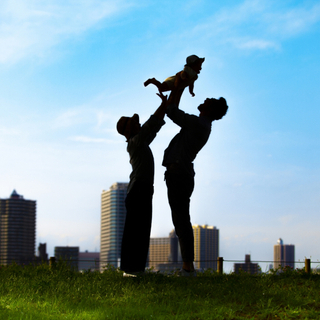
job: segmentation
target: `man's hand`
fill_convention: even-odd
[[[161,104],[155,112],[154,115],[158,117],[161,120],[163,120],[167,107],[167,103],[168,103],[167,99],[167,95],[163,95],[163,93],[159,91],[160,92],[156,94],[161,98],[162,102]]]
[[[162,102],[162,103],[166,104],[167,102],[167,95],[163,95],[163,93],[159,91],[160,92],[156,94],[161,98]]]

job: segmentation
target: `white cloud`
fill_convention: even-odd
[[[114,141],[109,139],[99,138],[94,138],[83,136],[76,136],[74,137],[70,137],[69,140],[78,142],[87,143],[109,143],[107,144],[114,143],[120,143],[120,141]]]
[[[277,50],[280,48],[278,43],[277,45],[277,43],[273,41],[269,41],[261,39],[250,39],[242,38],[239,38],[235,39],[230,39],[229,41],[236,47],[240,49],[256,50],[260,50],[273,49]]]
[[[112,117],[111,117],[109,113],[104,113],[106,112],[102,111],[103,110],[97,112],[97,128],[101,128],[104,124],[109,122]]]
[[[54,119],[53,124],[54,128],[71,127],[77,125],[86,124],[90,123],[94,126],[99,130],[101,126],[106,120],[112,118],[109,117],[100,110],[96,110],[92,105],[88,104],[83,104],[83,105],[68,109],[60,114]]]
[[[199,36],[211,39],[215,39],[216,42],[231,44],[235,47],[242,50],[279,50],[281,47],[281,42],[286,39],[300,34],[309,31],[314,25],[320,21],[320,4],[310,5],[301,5],[291,8],[283,7],[277,2],[262,0],[248,0],[236,6],[230,7],[224,7],[212,16],[204,23],[196,26],[193,30],[193,36]]]
[[[83,143],[91,143],[116,144],[122,142],[119,135],[116,132],[115,125],[116,121],[113,116],[101,110],[97,110],[92,108],[88,108],[85,106],[70,109],[62,113],[53,120],[53,130],[59,130],[62,128],[67,130],[70,129],[75,130],[74,135],[69,136],[68,140]],[[84,135],[84,129],[86,133]]]
[[[286,215],[285,215],[278,218],[278,219],[281,223],[283,225],[287,225],[293,222],[294,224],[297,220],[297,219],[296,215],[290,214]]]
[[[1,49],[0,56],[0,63],[14,63],[26,57],[41,57],[48,50],[62,41],[88,30],[107,18],[122,12],[132,5],[124,0],[113,1],[91,0],[80,0],[76,1],[68,0],[63,1],[49,0],[45,1],[33,0],[13,1],[7,0],[3,0],[0,5],[0,45]]]
[[[60,127],[68,127],[72,126],[76,124],[83,123],[83,120],[84,122],[86,118],[83,111],[79,109],[71,109],[64,112],[60,115],[54,120],[54,126],[59,128]]]
[[[2,126],[0,128],[0,137],[3,138],[1,137],[6,137],[7,139],[7,136],[18,136],[22,133],[20,131],[12,128],[9,128]]]
[[[306,31],[312,27],[312,26],[320,21],[320,4],[316,4],[310,8],[304,7],[295,8],[282,12],[276,12],[266,15],[266,17],[270,26],[270,30],[272,33],[279,34],[279,33],[287,37],[296,35]]]
[[[242,23],[245,21],[252,21],[256,22],[259,16],[263,14],[268,8],[266,1],[260,0],[248,0],[232,8],[228,7],[221,10],[216,16],[216,20],[218,24],[222,23],[223,24],[236,25],[234,24]]]

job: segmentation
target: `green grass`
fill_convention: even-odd
[[[123,278],[122,274],[113,269],[107,270],[103,273],[96,272],[80,273],[72,271],[62,263],[58,263],[54,268],[44,265],[35,267],[14,265],[7,267],[0,267],[0,319],[136,319],[274,319],[320,319],[320,275],[288,270],[278,275],[274,273],[254,276],[243,273],[239,275],[231,274],[220,275],[209,272],[201,274],[195,278],[169,277],[159,274],[150,273],[140,278]]]

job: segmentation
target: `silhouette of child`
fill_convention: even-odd
[[[193,91],[194,87],[194,83],[197,79],[201,69],[202,69],[202,64],[206,58],[200,58],[195,55],[191,55],[186,58],[186,64],[183,70],[179,72],[174,76],[168,77],[165,81],[161,83],[156,78],[151,78],[144,82],[144,86],[148,86],[150,84],[154,84],[158,89],[160,93],[167,91],[171,91],[171,93],[168,100],[168,104],[175,103],[178,107],[180,100],[181,96],[185,88],[188,86],[190,94],[194,97],[195,95]],[[175,94],[172,94],[174,90]]]

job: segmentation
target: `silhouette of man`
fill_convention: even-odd
[[[167,116],[176,124],[181,127],[180,131],[171,141],[168,147],[165,151],[162,165],[166,167],[165,177],[168,194],[168,198],[171,209],[173,223],[179,240],[183,262],[182,275],[186,275],[195,274],[193,262],[194,260],[194,239],[189,210],[190,198],[194,188],[194,178],[195,174],[193,166],[193,162],[196,156],[206,143],[210,135],[211,131],[212,121],[219,120],[226,114],[228,107],[225,98],[215,99],[211,99],[207,98],[198,108],[200,115],[198,116],[188,114],[181,110],[174,104],[167,105]]]
[[[168,98],[161,93],[158,96],[162,99],[162,103],[159,107],[141,127],[138,114],[135,114],[131,117],[121,117],[117,124],[117,131],[127,139],[127,150],[129,154],[132,168],[125,203],[127,212],[122,241],[121,252],[121,268],[127,276],[134,275],[137,273],[144,272],[148,253],[149,246],[152,215],[152,205],[154,174],[154,159],[151,150],[149,146],[164,123],[164,117]]]

